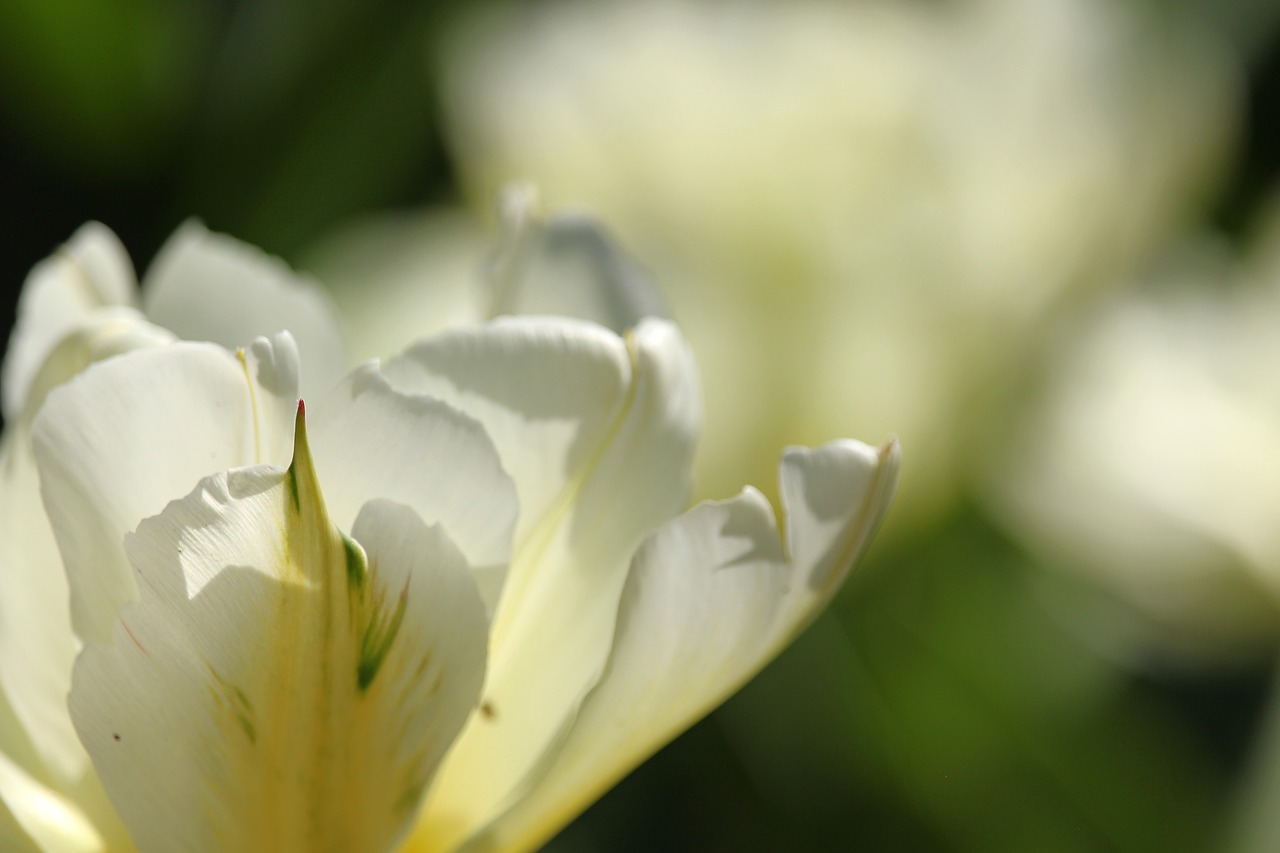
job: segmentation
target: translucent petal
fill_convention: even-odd
[[[647,317],[667,317],[669,312],[646,270],[625,254],[605,228],[592,216],[564,211],[545,218],[537,214],[534,192],[522,184],[507,189],[502,198],[503,236],[487,268],[491,315],[556,315],[593,321],[621,334]]]
[[[11,427],[0,441],[0,575],[0,686],[23,732],[30,738],[42,764],[66,783],[81,775],[89,762],[72,728],[65,702],[77,647],[71,628],[67,579],[60,562],[56,542],[39,498],[38,477],[24,427]]]
[[[0,849],[13,853],[98,853],[106,849],[104,841],[85,817],[73,804],[23,771],[0,751]]]

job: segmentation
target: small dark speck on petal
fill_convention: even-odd
[[[114,741],[119,742],[121,741],[121,736],[117,733],[113,733],[112,737]]]
[[[484,700],[479,707],[479,711],[482,717],[487,720],[492,720],[496,718],[496,710],[491,702]]]

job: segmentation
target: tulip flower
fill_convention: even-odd
[[[362,364],[326,394],[298,401],[310,357],[290,329],[230,347],[183,341],[111,348],[49,390],[29,421],[29,448],[44,505],[25,508],[51,531],[56,548],[24,564],[21,575],[62,577],[67,600],[6,589],[5,606],[57,624],[41,633],[65,652],[44,662],[50,672],[74,655],[66,710],[46,690],[44,710],[61,722],[38,740],[20,717],[0,746],[0,841],[18,850],[529,850],[542,843],[633,767],[733,692],[783,648],[831,599],[885,514],[898,474],[897,443],[877,449],[849,440],[784,453],[780,471],[783,533],[768,501],[755,490],[685,510],[700,407],[696,369],[678,328],[634,300],[639,284],[601,276],[581,313],[611,312],[623,329],[565,316],[502,317],[424,337],[393,358]],[[540,311],[581,298],[531,276],[514,282]],[[0,682],[11,708],[34,681]],[[89,757],[58,770],[57,755]],[[254,296],[248,292],[236,310],[252,314]]]

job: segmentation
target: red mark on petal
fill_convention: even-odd
[[[143,653],[149,657],[149,653],[136,637],[125,621],[121,618],[120,623],[126,632],[135,644]]]

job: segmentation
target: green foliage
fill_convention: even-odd
[[[201,62],[209,49],[209,14],[194,0],[58,0],[8,0],[0,6],[0,104],[15,118],[9,123],[27,144],[62,157],[90,173],[120,174],[148,169],[186,119]]]
[[[213,224],[278,252],[291,252],[340,219],[359,211],[422,195],[440,156],[436,140],[427,58],[428,35],[439,13],[440,5],[344,0],[323,4],[268,0],[244,5],[230,27],[210,76],[209,103],[193,130],[190,150],[179,175],[180,193]]]

